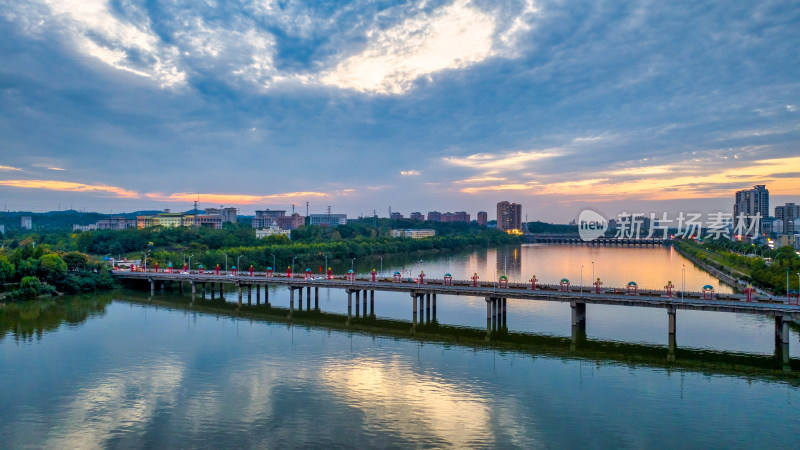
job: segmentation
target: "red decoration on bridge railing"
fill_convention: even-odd
[[[232,266],[232,270],[231,270],[233,277],[238,276],[238,270],[236,266]]]
[[[305,279],[308,280],[313,279],[313,273],[311,269],[309,268],[308,267],[305,271]]]
[[[626,287],[626,294],[629,295],[638,295],[638,284],[633,281],[629,281]]]
[[[476,274],[478,273],[474,273],[473,277],[470,278],[474,281],[473,282],[472,286],[474,287],[478,287],[478,282],[479,276]]]
[[[155,272],[158,273],[158,269],[159,267],[158,263],[155,263]]]
[[[203,274],[204,272],[204,268],[202,264],[199,264],[198,267],[198,272],[199,274]]]
[[[271,278],[274,276],[274,269],[271,267],[267,267],[266,271],[265,272],[265,276]]]
[[[504,275],[500,277],[498,281],[499,288],[508,288],[508,278]]]
[[[376,275],[377,273],[375,269],[374,268],[371,272],[371,281],[374,282],[376,281]]]
[[[752,295],[757,291],[751,286],[753,285],[748,285],[748,286],[744,291],[746,295],[746,300],[747,302],[751,302],[752,300]]]
[[[710,285],[705,285],[703,288],[703,299],[706,300],[713,300],[714,292],[714,287]]]
[[[424,271],[421,271],[419,275],[419,284],[425,284],[424,282],[424,278],[425,276]]]
[[[534,274],[530,280],[529,280],[531,283],[531,290],[536,290],[536,284],[538,280],[536,276]]]
[[[393,275],[393,282],[397,283],[401,282],[401,273],[398,271],[396,271]]]
[[[286,275],[287,278],[292,278],[292,273],[291,266],[287,266]]]
[[[327,278],[329,279],[333,279],[333,275],[332,270],[330,267],[328,267],[327,272]]]
[[[216,264],[215,270],[215,274],[218,276],[220,272],[220,265],[218,264]]]
[[[252,278],[254,273],[254,268],[252,264],[249,268],[249,273]]]
[[[346,275],[346,280],[349,281],[354,281],[355,277],[355,272],[351,269],[350,271],[349,269]]]
[[[671,298],[672,296],[672,290],[675,286],[673,285],[671,281],[668,281],[667,285],[664,286],[664,287],[666,291],[666,296],[667,298]]]
[[[183,271],[184,273],[188,273],[188,264],[184,263],[183,267]]]
[[[600,288],[603,284],[599,277],[593,283],[593,284],[595,287],[595,293],[598,294],[600,293]]]
[[[564,292],[568,292],[570,288],[570,283],[568,279],[564,278],[560,279],[559,291]]]
[[[443,280],[445,286],[452,286],[452,276],[450,273],[446,273]]]
[[[791,305],[791,304],[800,305],[800,291],[794,290],[793,289],[788,291],[787,296],[787,303]],[[792,302],[792,298],[794,298],[794,303]]]
[[[172,272],[173,274],[173,266],[171,262],[169,262],[168,265],[167,272],[171,274]]]

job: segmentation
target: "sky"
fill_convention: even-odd
[[[622,211],[731,211],[735,190],[766,183],[773,206],[800,199],[800,2],[588,1],[274,1],[0,0],[0,207],[11,210],[45,211],[70,208],[110,213],[148,209],[189,210],[198,198],[201,206],[237,206],[244,215],[259,209],[292,209],[321,213],[327,209],[352,216],[419,211],[487,211],[493,220],[498,200],[520,203],[529,221],[567,222],[588,206],[611,216]]]

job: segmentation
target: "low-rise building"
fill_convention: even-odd
[[[96,230],[97,228],[96,224],[92,224],[84,225],[74,224],[72,228],[73,231],[83,231],[81,232]]]
[[[398,212],[392,212],[389,214],[389,218],[394,220],[403,219],[403,214]]]
[[[137,219],[130,219],[123,217],[111,217],[111,218],[99,220],[96,224],[96,229],[105,230],[120,230],[130,228],[137,228]]]
[[[435,230],[431,229],[392,229],[391,232],[392,237],[401,237],[417,239],[436,236]]]
[[[312,225],[335,227],[339,225],[345,225],[347,222],[347,218],[346,214],[309,214],[309,224]]]
[[[256,229],[255,232],[256,238],[265,238],[271,236],[279,235],[283,235],[290,239],[291,235],[291,230],[282,229],[274,223],[270,226]]]
[[[220,206],[220,208],[206,208],[205,215],[218,215],[222,217],[223,222],[233,223],[237,223],[237,209],[232,207],[224,207]]]
[[[32,217],[30,216],[21,216],[21,228],[24,229],[31,230],[32,228]]]

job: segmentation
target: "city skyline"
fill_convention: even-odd
[[[512,2],[499,5],[478,1],[386,2],[341,2],[338,7],[300,2],[238,2],[231,6],[127,3],[43,0],[3,2],[0,86],[3,104],[0,114],[0,197],[6,209],[39,212],[71,207],[109,213],[153,209],[187,210],[198,197],[204,205],[237,206],[245,215],[261,209],[311,208],[310,213],[323,213],[327,207],[351,217],[396,211],[492,211],[501,199],[521,204],[529,220],[566,223],[587,207],[601,210],[608,217],[623,211],[730,211],[733,193],[759,184],[769,187],[771,206],[800,200],[799,113],[800,83],[794,47],[797,25],[791,2],[733,5],[726,2],[651,4]]]

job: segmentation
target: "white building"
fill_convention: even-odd
[[[434,229],[393,229],[391,232],[392,237],[406,237],[414,239],[417,239],[429,237],[434,237],[436,233]]]
[[[1,225],[0,223],[0,235],[5,235],[5,225]]]
[[[30,216],[21,216],[21,228],[31,230],[32,228],[32,217]]]
[[[256,238],[265,238],[271,236],[279,235],[283,235],[290,239],[291,234],[291,230],[285,230],[278,227],[274,221],[271,226],[264,228],[260,228],[255,230]]]
[[[98,229],[96,224],[82,225],[74,224],[72,230],[75,231],[89,231]]]

